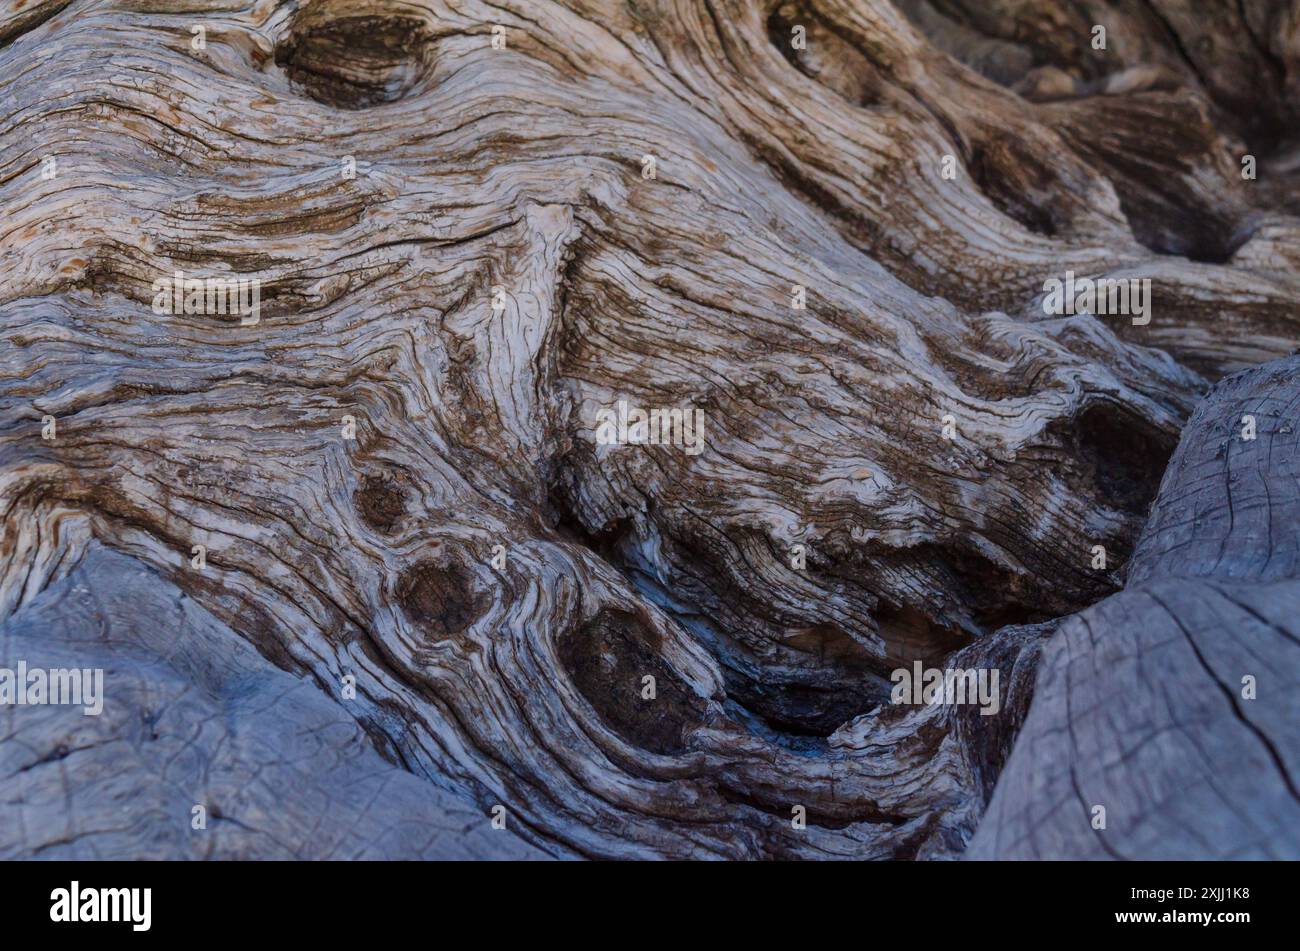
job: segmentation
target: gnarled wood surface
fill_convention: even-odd
[[[0,617],[11,656],[42,623],[66,628],[67,657],[115,657],[86,627],[109,612],[96,588],[126,577],[144,608],[132,633],[168,685],[192,675],[203,689],[193,721],[236,715],[221,683],[176,667],[160,638],[233,657],[236,635],[280,671],[266,685],[265,745],[228,754],[231,776],[273,768],[295,717],[338,729],[349,765],[395,797],[346,843],[314,830],[318,804],[340,798],[313,759],[274,819],[254,793],[220,810],[259,834],[159,833],[215,792],[192,771],[159,775],[137,822],[113,827],[86,772],[59,766],[79,710],[7,711],[30,796],[58,787],[78,809],[73,838],[108,828],[99,855],[452,854],[624,857],[936,857],[960,854],[972,836],[1027,705],[1037,649],[1059,619],[1114,593],[1182,424],[1212,378],[1290,352],[1297,338],[1294,95],[1300,26],[1295,3],[1222,3],[1211,17],[1169,0],[1139,5],[879,0],[567,2],[6,0],[0,8]],[[890,705],[890,671],[915,661],[1002,669],[1003,713]],[[1153,318],[1043,315],[1043,281],[1069,272],[1151,279]],[[618,403],[703,410],[705,447],[599,445],[596,413]],[[260,280],[261,317],[154,313],[154,282],[175,272]],[[16,832],[27,798],[0,823],[4,853],[26,856],[67,838],[50,810]],[[429,835],[399,844],[382,832],[412,794],[397,765],[428,790]],[[443,836],[461,822],[456,799],[482,818],[455,846]],[[153,759],[122,771],[122,788],[147,790]],[[117,702],[148,707],[124,672]],[[110,720],[104,735],[137,747],[142,738]],[[371,749],[355,750],[340,715],[364,730]],[[1091,49],[1093,23],[1108,25],[1108,49]],[[1240,177],[1246,151],[1258,157],[1259,179]],[[163,612],[178,589],[194,611]]]
[[[475,858],[544,858],[546,853],[494,832],[472,805],[423,781],[381,756],[354,718],[311,683],[277,668],[183,593],[137,561],[92,543],[78,566],[6,622],[4,664],[12,668],[19,659],[38,668],[101,667],[104,671],[103,713],[93,717],[56,705],[12,710],[0,752],[0,771],[5,777],[5,830],[0,857],[81,858],[272,858],[278,859]],[[194,830],[194,806],[203,806],[203,830]]]
[[[968,855],[979,858],[1297,859],[1300,848],[1300,582],[1295,556],[1300,454],[1300,356],[1234,375],[1221,383],[1190,420],[1132,562],[1126,590],[1066,621],[1043,650],[1034,704]],[[1255,439],[1242,438],[1245,417],[1255,419]],[[1092,825],[1096,806],[1105,807],[1105,829]]]

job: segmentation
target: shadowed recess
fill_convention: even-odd
[[[629,743],[655,753],[669,755],[685,752],[684,731],[704,721],[705,702],[659,657],[657,638],[653,629],[629,613],[607,608],[563,639],[560,648],[561,661],[579,690],[608,727]],[[653,677],[654,697],[646,697],[646,676]]]
[[[311,25],[300,32],[295,31],[276,48],[275,59],[297,89],[310,98],[339,109],[361,109],[397,101],[409,93],[423,77],[427,67],[428,37],[422,22],[410,17],[365,15],[340,17]]]
[[[868,58],[801,3],[790,2],[780,4],[769,16],[767,24],[770,41],[792,65],[805,75],[832,90],[855,106],[866,107],[879,102],[882,79],[878,71]]]

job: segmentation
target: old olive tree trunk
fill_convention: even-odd
[[[1242,536],[1232,471],[1195,485],[1172,475],[1136,558],[1129,560],[1185,421],[1218,377],[1290,353],[1298,340],[1300,3],[974,0],[0,0],[0,664],[104,669],[103,714],[53,705],[2,710],[0,855],[129,857],[949,857],[965,852],[1145,855],[1160,802],[1151,787],[1130,796],[1107,764],[1141,736],[1112,742],[1110,710],[1169,715],[1161,681],[1086,657],[1169,637],[1171,677],[1214,709],[1207,730],[1261,764],[1268,829],[1296,829],[1295,741],[1279,739],[1281,684],[1239,700],[1241,674],[1296,679],[1295,582],[1297,363],[1274,364],[1257,441],[1233,445],[1278,493]],[[891,703],[892,672],[915,665],[998,670],[999,710]],[[1127,310],[1045,313],[1046,283],[1072,275],[1134,289]],[[1159,761],[1168,788],[1212,782],[1216,757],[1192,744]],[[682,424],[645,443],[609,421],[620,412],[680,410]],[[1225,855],[1248,841],[1209,833],[1176,852]],[[1246,664],[1212,645],[1256,625]],[[1099,844],[1088,810],[1110,801],[1115,839]],[[1259,568],[1245,591],[1231,566],[1201,566],[1214,552]],[[1187,453],[1238,438],[1226,414]],[[1046,652],[1028,727],[1035,754],[1014,748]],[[1083,702],[1068,691],[1076,663],[1092,665]]]

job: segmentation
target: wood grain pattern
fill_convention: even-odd
[[[977,858],[1295,859],[1300,856],[1300,738],[1294,728],[1300,708],[1300,627],[1296,622],[1300,583],[1294,557],[1299,439],[1294,421],[1300,405],[1300,357],[1241,372],[1221,382],[1188,423],[1130,567],[1127,589],[1061,624],[1060,633],[1044,648],[1032,709],[968,855]],[[1242,439],[1242,418],[1256,416],[1255,439]],[[1106,807],[1106,829],[1092,827],[1095,806]]]
[[[126,831],[57,848],[100,855],[453,854],[626,858],[952,858],[970,842],[1029,703],[1036,654],[1061,619],[1115,594],[1181,427],[1211,382],[1233,370],[1290,354],[1297,336],[1294,98],[1300,29],[1295,2],[1222,4],[1207,18],[1172,0],[1144,4],[847,0],[503,0],[54,0],[2,0],[0,37],[0,625],[9,652],[27,647],[37,619],[132,627],[129,611],[83,603],[84,590],[128,577],[143,606],[131,636],[166,657],[159,635],[235,653],[237,637],[278,670],[267,700],[315,689],[310,716],[356,723],[370,747],[347,761],[400,800],[347,840],[308,825],[333,780],[315,771],[278,819],[249,799],[266,836],[157,837],[204,794],[192,772]],[[891,670],[915,662],[998,667],[1005,688],[1000,716],[889,704]],[[1066,274],[1151,279],[1153,318],[1043,314],[1044,280]],[[35,762],[22,806],[58,787],[87,818],[71,833],[95,836],[96,790],[52,761],[68,711],[6,722]],[[705,447],[600,445],[596,413],[618,404],[703,411]],[[259,280],[260,321],[227,314],[154,312],[155,282],[176,273]],[[57,813],[0,825],[0,852],[28,856],[63,840]],[[428,787],[429,838],[384,839],[385,817],[408,809],[410,781]],[[268,747],[240,753],[235,776],[270,757],[295,708],[259,722]],[[1131,570],[1179,558],[1176,514],[1160,529]],[[236,716],[217,687],[192,717]],[[1092,21],[1110,25],[1107,51],[1089,47]],[[451,844],[461,807],[482,825]],[[1096,610],[1141,614],[1130,592]],[[68,635],[87,660],[116,651]],[[1242,180],[1240,157],[1258,153],[1259,179]],[[161,611],[176,596],[204,621]],[[495,805],[508,813],[505,832],[487,827]],[[1221,483],[1201,505],[1227,510]],[[147,790],[148,760],[128,780]]]

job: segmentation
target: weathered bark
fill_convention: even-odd
[[[1187,426],[1131,565],[1127,590],[1065,621],[1045,647],[1032,710],[968,854],[978,858],[1299,858],[1300,848],[1300,606],[1300,567],[1296,562],[1297,486],[1300,465],[1300,356],[1236,374],[1220,383]],[[1105,808],[1105,828],[1093,828],[1095,807]]]
[[[525,858],[546,856],[515,837],[495,834],[477,809],[381,757],[355,719],[311,682],[278,669],[190,598],[136,561],[93,543],[77,567],[8,620],[3,643],[4,664],[48,668],[101,667],[104,671],[103,712],[97,716],[53,706],[11,709],[0,757],[6,801],[0,857],[81,858],[423,858]]]
[[[969,840],[1025,708],[1034,652],[1051,622],[1118,590],[1120,577],[1091,567],[1093,546],[1126,560],[1179,431],[1209,377],[1290,351],[1296,338],[1294,165],[1281,131],[1295,126],[1296,5],[1229,4],[1212,24],[1169,2],[1135,15],[1090,2],[1065,15],[1049,4],[819,0],[815,3],[363,0],[71,2],[5,6],[0,17],[0,406],[0,618],[11,637],[104,545],[141,563],[127,571],[144,597],[169,598],[173,587],[285,674],[316,685],[391,760],[427,783],[434,828],[455,812],[434,788],[510,816],[498,847],[471,836],[464,851],[619,857],[868,857],[957,855]],[[894,667],[975,660],[1002,667],[1011,686],[995,724],[947,708],[902,709],[887,702]],[[1042,281],[1065,273],[1151,277],[1154,319],[1043,315]],[[617,402],[704,410],[706,448],[598,445],[594,413]],[[233,273],[262,281],[262,318],[153,312],[154,281],[181,268],[196,278]],[[270,854],[272,838],[310,854],[339,854],[292,833],[303,804],[267,836],[168,843],[169,854]],[[67,710],[11,722],[46,771]],[[3,839],[9,854],[27,854],[60,834],[45,827]],[[1111,50],[1090,50],[1088,15],[1110,24]],[[1242,182],[1238,152],[1259,152],[1260,180]],[[201,800],[192,775],[163,811]],[[59,779],[81,808],[96,809],[93,790]],[[191,546],[206,546],[207,568],[190,569]],[[206,49],[191,48],[191,25],[206,26]],[[145,850],[123,832],[114,854]],[[218,688],[195,718],[223,709]],[[1194,38],[1227,37],[1204,55]],[[1241,73],[1267,77],[1259,95]]]

